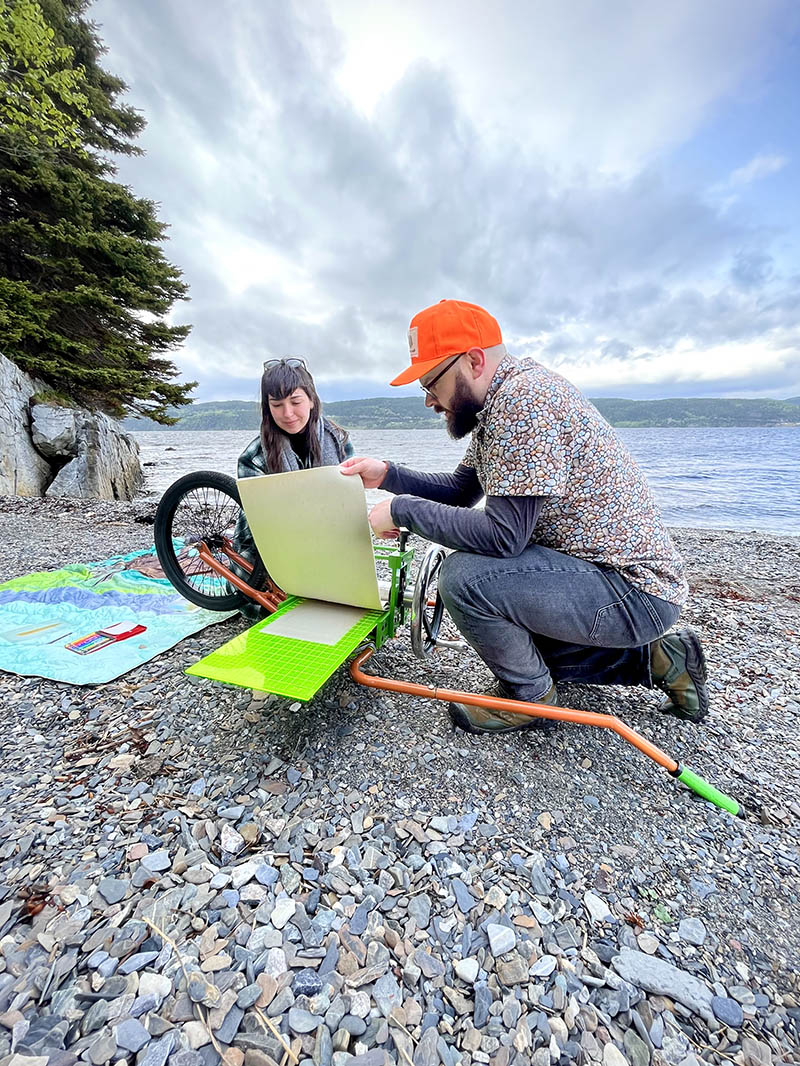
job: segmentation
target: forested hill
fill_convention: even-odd
[[[611,424],[620,427],[715,427],[800,425],[800,396],[785,400],[696,398],[653,400],[598,398],[592,401]],[[439,416],[425,406],[422,397],[383,397],[325,403],[325,413],[346,428],[405,429],[434,429],[441,425]],[[173,427],[162,427],[146,420],[126,419],[122,427],[129,430],[165,429],[179,430],[256,430],[259,423],[259,403],[244,401],[219,401],[194,404],[171,412],[180,420]]]

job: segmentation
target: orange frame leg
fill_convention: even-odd
[[[270,581],[267,588],[263,590],[255,590],[215,558],[204,544],[200,544],[197,549],[198,557],[212,570],[270,613],[274,612],[286,597],[285,593]],[[231,550],[229,554],[233,561],[245,566],[248,570],[252,571],[252,566],[239,555]]]
[[[367,648],[355,658],[350,667],[350,673],[355,681],[365,686],[447,702],[456,702],[536,717],[610,729],[674,776],[680,771],[679,763],[614,716],[593,712],[587,712],[535,703],[511,700],[393,680],[364,673],[361,667],[373,656],[373,648]]]

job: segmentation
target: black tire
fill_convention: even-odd
[[[447,553],[445,549],[438,545],[432,545],[423,558],[418,571],[412,598],[410,630],[410,636],[413,653],[419,658],[424,659],[430,657],[437,647],[438,636],[444,612],[444,604],[438,589],[438,579],[441,568]],[[435,593],[432,607],[430,602],[434,589]]]
[[[243,510],[235,480],[229,476],[215,471],[199,471],[180,478],[166,490],[158,506],[154,522],[154,538],[157,555],[165,574],[175,588],[190,602],[211,611],[228,611],[237,609],[249,601],[247,596],[223,581],[192,554],[191,545],[202,541],[222,563],[229,566],[230,560],[222,548],[223,540],[232,540],[234,528]],[[243,577],[256,590],[264,589],[267,576],[263,563],[258,558],[252,573]],[[176,539],[181,543],[176,550]]]

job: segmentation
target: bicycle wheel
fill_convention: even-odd
[[[238,609],[248,598],[229,584],[199,557],[197,549],[201,542],[218,561],[229,567],[231,561],[225,549],[233,547],[234,532],[242,510],[236,482],[232,477],[213,471],[201,471],[180,477],[164,494],[157,509],[154,524],[154,537],[157,554],[165,574],[176,589],[189,601],[208,610],[227,611]],[[262,562],[258,558],[251,574],[241,575],[253,589],[262,590],[268,577]]]

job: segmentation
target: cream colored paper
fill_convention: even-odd
[[[336,645],[348,631],[366,615],[363,608],[315,600],[305,600],[286,614],[267,623],[261,631],[270,634],[327,645]]]
[[[359,477],[343,475],[337,467],[321,467],[312,469],[237,480],[243,506],[255,543],[271,577],[287,593],[307,598],[372,609],[382,609],[363,485]]]

